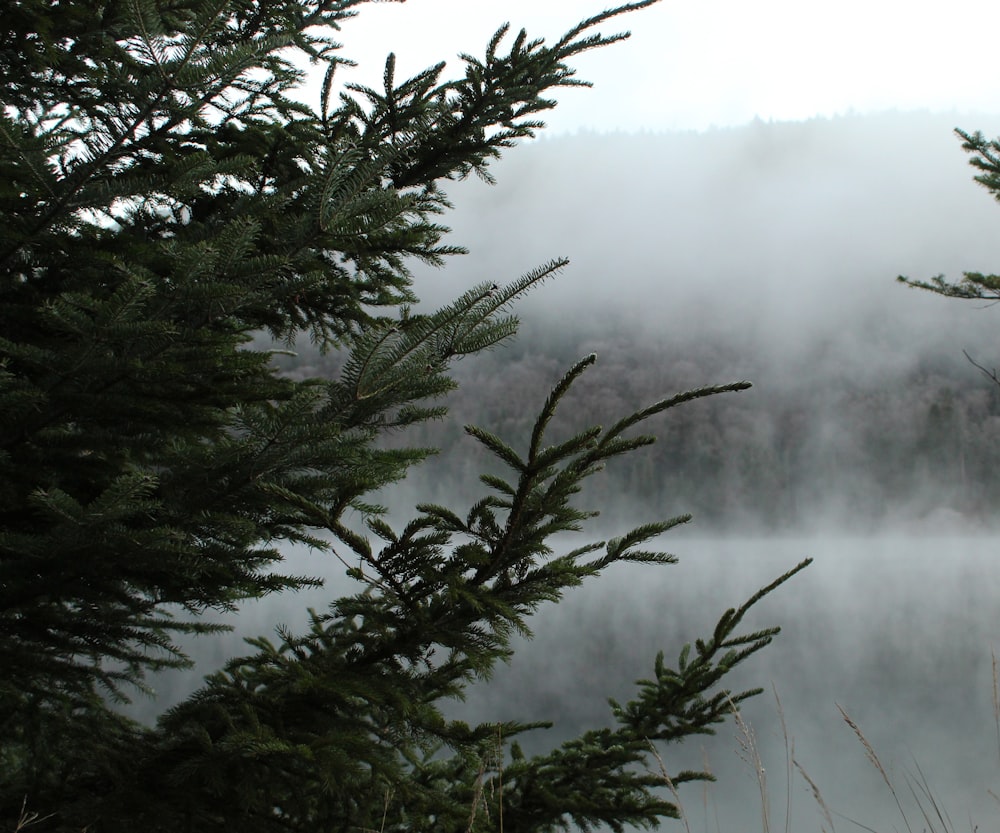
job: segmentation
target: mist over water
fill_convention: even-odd
[[[784,829],[786,751],[773,691],[777,692],[796,758],[819,787],[829,808],[878,830],[905,829],[892,798],[836,707],[840,704],[863,730],[904,798],[909,794],[904,775],[920,769],[959,830],[970,818],[986,829],[997,808],[987,791],[1000,785],[1000,767],[992,701],[991,653],[999,626],[997,539],[965,537],[718,538],[681,535],[669,548],[681,557],[678,565],[654,568],[620,565],[536,616],[534,637],[490,682],[475,689],[460,712],[474,719],[553,719],[557,725],[534,740],[540,747],[589,727],[610,724],[607,695],[622,702],[634,695],[633,679],[651,676],[657,650],[673,661],[683,644],[709,635],[720,615],[808,555],[815,563],[763,601],[745,622],[747,631],[779,623],[784,631],[730,681],[734,690],[762,686],[767,691],[743,705],[744,716],[754,731],[767,773],[772,829]],[[719,781],[709,788],[707,818],[702,787],[691,784],[678,788],[693,829],[759,830],[760,797],[752,765],[741,759],[736,727],[731,722],[719,727],[718,735],[668,750],[664,760],[670,770],[701,767],[706,757]],[[793,830],[818,829],[821,817],[802,777],[792,774]]]
[[[989,367],[1000,364],[1000,311],[901,288],[893,279],[1000,269],[1000,209],[977,184],[951,127],[1000,133],[1000,118],[888,114],[673,135],[583,135],[520,146],[494,167],[498,186],[469,181],[453,186],[452,241],[472,251],[440,272],[415,269],[417,294],[429,304],[444,303],[478,281],[505,282],[559,255],[571,257],[571,267],[516,308],[524,322],[518,344],[460,364],[456,372],[475,407],[460,402],[439,436],[450,452],[384,496],[393,518],[406,519],[419,500],[440,500],[462,513],[483,459],[453,438],[469,420],[499,431],[520,424],[501,406],[524,388],[533,409],[568,367],[566,357],[599,352],[588,401],[602,398],[618,417],[651,401],[622,399],[601,376],[602,363],[621,376],[624,357],[640,344],[664,395],[696,385],[750,378],[755,388],[737,397],[731,413],[801,397],[801,429],[818,450],[833,450],[849,474],[817,468],[812,489],[787,504],[810,523],[783,524],[783,509],[764,522],[738,514],[739,495],[764,486],[750,481],[725,498],[732,513],[724,535],[700,519],[663,537],[659,545],[681,557],[678,565],[654,568],[620,564],[535,617],[535,638],[450,713],[471,720],[554,720],[557,726],[521,743],[535,752],[611,719],[605,698],[630,699],[635,679],[650,675],[657,650],[674,660],[684,643],[709,634],[721,614],[807,556],[816,562],[757,606],[745,628],[781,625],[784,632],[730,681],[733,688],[763,686],[768,691],[744,706],[767,768],[773,830],[784,829],[785,749],[771,685],[777,690],[795,753],[831,808],[876,830],[905,829],[894,803],[835,704],[842,705],[864,732],[903,794],[915,760],[958,829],[987,828],[998,807],[985,791],[1000,785],[991,660],[1000,624],[1000,573],[993,498],[957,504],[942,471],[927,466],[900,480],[898,504],[879,492],[878,525],[858,520],[876,492],[852,464],[880,451],[856,442],[865,429],[826,405],[822,393],[837,388],[860,398],[888,391],[927,368],[970,389],[980,384],[984,423],[1000,441],[1000,421],[988,401],[996,392],[961,355],[964,348]],[[163,702],[136,704],[146,719],[190,690],[225,658],[244,651],[238,637],[271,633],[278,622],[302,628],[307,604],[319,609],[350,586],[334,558],[294,550],[287,570],[328,578],[328,587],[249,605],[235,620],[237,634],[205,645],[194,674],[155,680]],[[667,768],[700,767],[705,753],[718,779],[703,810],[700,786],[680,787],[694,830],[759,831],[760,798],[751,767],[739,759],[734,726],[728,722],[714,738],[669,751]],[[592,494],[602,512],[586,540],[621,534],[628,524],[686,510],[683,489],[662,506]],[[802,779],[793,775],[793,830],[819,829],[820,817]],[[890,409],[886,445],[913,428],[912,400],[888,394]],[[721,465],[700,487],[722,500],[728,474]],[[695,406],[707,419],[720,404],[713,398]],[[489,399],[498,384],[512,395]],[[666,418],[651,430],[670,431]]]
[[[784,829],[786,748],[774,695],[776,690],[795,757],[818,786],[829,809],[880,831],[906,829],[890,794],[837,709],[838,703],[855,720],[887,769],[917,830],[924,829],[908,797],[906,777],[921,772],[959,831],[971,820],[985,830],[996,815],[996,803],[986,790],[1000,788],[1000,765],[993,707],[991,658],[1000,630],[1000,572],[995,565],[1000,537],[986,536],[713,536],[695,525],[664,535],[659,545],[679,556],[679,564],[662,566],[618,565],[535,614],[532,640],[517,640],[511,664],[499,666],[491,679],[473,686],[465,703],[449,703],[446,714],[469,722],[550,720],[554,727],[517,738],[527,753],[543,752],[589,728],[612,724],[606,697],[624,702],[635,696],[634,680],[652,676],[654,656],[661,649],[672,666],[684,644],[710,635],[720,616],[807,556],[815,563],[750,610],[742,633],[780,624],[782,633],[727,680],[733,690],[762,686],[765,692],[742,705],[766,768],[772,830]],[[708,765],[719,780],[714,785],[682,784],[678,790],[693,830],[758,831],[761,800],[752,765],[742,758],[737,729],[729,720],[716,733],[666,750],[664,761],[671,772]],[[190,675],[163,677],[157,682],[162,704],[177,701],[227,657],[248,652],[240,637],[268,634],[277,622],[302,629],[307,604],[321,611],[331,599],[353,587],[340,568],[298,549],[290,554],[289,570],[326,574],[328,587],[252,604],[234,621],[237,631],[217,641]],[[822,818],[803,778],[792,772],[792,830],[819,830]],[[623,531],[599,527],[556,543],[557,554],[583,542]],[[150,703],[138,702],[136,712],[151,718]],[[836,829],[857,829],[835,816]]]

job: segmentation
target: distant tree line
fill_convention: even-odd
[[[618,332],[592,332],[582,344],[578,335],[528,328],[516,344],[480,357],[473,366],[459,367],[460,386],[449,401],[452,413],[463,423],[490,424],[503,437],[521,436],[530,429],[533,412],[546,393],[546,384],[571,355],[593,350],[601,357],[600,371],[580,380],[573,393],[573,404],[555,416],[554,429],[567,432],[581,424],[598,423],[638,403],[698,385],[698,379],[726,377],[731,367],[747,368],[747,358],[759,365],[746,374],[758,382],[745,396],[673,411],[656,428],[659,438],[646,454],[617,467],[594,485],[604,506],[614,505],[616,496],[627,496],[617,510],[625,515],[650,511],[693,512],[701,527],[794,529],[850,520],[852,529],[863,530],[888,525],[935,524],[942,514],[960,513],[972,526],[989,524],[1000,495],[1000,387],[990,384],[961,357],[929,352],[898,376],[887,371],[866,375],[833,359],[811,374],[767,366],[764,351],[747,345],[741,336],[693,344]],[[488,460],[454,424],[429,423],[408,438],[441,449],[441,461],[427,465],[418,493],[435,492],[440,498],[472,484]],[[281,357],[287,373],[308,375],[335,372],[328,359],[305,347],[294,357]]]

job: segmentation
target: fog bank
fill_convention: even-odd
[[[457,366],[463,389],[471,392],[436,436],[447,454],[383,496],[394,518],[407,518],[416,502],[432,498],[464,511],[482,462],[462,435],[460,422],[476,420],[518,444],[529,400],[539,404],[571,356],[600,353],[585,403],[598,402],[620,413],[645,404],[643,386],[612,385],[611,379],[647,374],[664,395],[696,385],[750,378],[756,386],[724,409],[713,398],[697,405],[685,443],[707,445],[707,425],[738,420],[749,426],[775,402],[798,403],[799,422],[765,423],[743,436],[785,439],[797,429],[849,469],[879,451],[878,442],[861,445],[860,414],[884,412],[886,446],[913,430],[952,379],[982,419],[981,452],[1000,436],[998,393],[960,355],[966,348],[988,365],[1000,364],[1000,311],[904,289],[893,278],[1000,268],[999,207],[975,183],[946,117],[890,114],[675,135],[587,136],[529,143],[495,166],[496,188],[472,181],[455,185],[452,241],[472,250],[440,272],[417,269],[415,290],[429,303],[443,303],[478,281],[504,282],[556,256],[569,255],[573,265],[522,303],[523,334],[513,346]],[[475,720],[555,720],[556,727],[523,743],[538,750],[609,719],[605,698],[629,699],[634,679],[649,675],[658,649],[674,660],[684,643],[709,634],[720,614],[808,555],[816,563],[761,604],[746,627],[783,626],[784,632],[741,670],[732,687],[761,685],[770,690],[745,707],[768,769],[773,829],[783,828],[785,748],[770,686],[778,693],[797,757],[834,810],[877,830],[903,829],[895,804],[836,708],[839,703],[855,719],[906,795],[905,773],[917,763],[958,829],[996,816],[988,793],[998,775],[990,654],[999,625],[1000,572],[994,564],[999,538],[935,495],[947,492],[949,459],[972,463],[944,446],[955,425],[942,418],[940,433],[927,429],[927,464],[920,471],[923,515],[897,514],[873,534],[859,537],[854,507],[872,494],[862,477],[829,481],[829,468],[801,469],[816,485],[812,506],[838,519],[810,537],[775,522],[766,535],[731,527],[724,537],[698,519],[660,542],[681,557],[680,565],[652,569],[622,564],[537,615],[534,641],[519,645],[513,661],[449,712]],[[270,633],[278,622],[302,629],[306,604],[321,608],[349,586],[339,563],[328,555],[294,550],[287,570],[326,577],[329,586],[248,606],[234,621],[239,633],[207,644],[194,675],[158,678],[161,702],[137,706],[147,718],[184,694],[226,657],[242,651],[238,636]],[[698,786],[680,790],[695,830],[759,830],[758,789],[727,724],[703,747],[719,780],[703,810]],[[801,777],[793,776],[793,829],[819,829],[821,819]],[[731,475],[723,459],[741,452],[733,440],[704,471],[710,501],[719,499]],[[820,394],[834,389],[879,406],[844,419]],[[626,517],[613,504],[587,539],[621,535]],[[691,743],[666,758],[669,769],[701,765],[703,748]],[[566,425],[580,429],[590,406],[569,405]],[[960,122],[960,127],[1000,131],[1000,118]],[[762,480],[748,479],[731,498],[765,489]],[[655,425],[669,451],[672,422]],[[898,488],[911,488],[903,471]]]
[[[996,539],[875,537],[794,539],[695,539],[662,542],[681,556],[680,564],[657,569],[622,564],[535,617],[535,636],[491,682],[476,688],[459,712],[479,720],[553,719],[557,726],[535,741],[540,745],[610,720],[604,697],[628,700],[634,679],[651,675],[653,658],[661,648],[674,661],[682,644],[709,635],[720,614],[808,555],[816,560],[806,571],[760,603],[745,623],[747,630],[779,624],[784,628],[773,644],[748,662],[731,682],[732,688],[763,686],[767,691],[744,706],[744,715],[754,730],[768,776],[773,829],[783,829],[785,805],[785,747],[773,692],[777,691],[796,758],[820,789],[829,808],[880,831],[905,828],[893,800],[837,708],[838,703],[856,721],[886,767],[904,801],[909,796],[905,775],[920,769],[959,830],[971,819],[985,830],[997,807],[986,791],[1000,785],[1000,767],[992,698],[991,653],[1000,624],[995,602],[1000,592],[1000,574],[995,567]],[[705,755],[720,781],[710,789],[707,819],[700,786],[686,785],[679,790],[695,829],[715,829],[716,815],[723,831],[757,830],[760,802],[752,767],[740,759],[736,727],[727,722],[716,736],[669,751],[664,759],[671,770],[702,765]],[[803,778],[792,776],[793,829],[819,829],[821,817]]]
[[[523,322],[519,343],[458,365],[462,389],[454,400],[457,421],[475,421],[516,441],[550,387],[575,358],[597,351],[598,365],[581,384],[589,400],[571,405],[580,419],[599,413],[602,388],[608,419],[690,386],[749,379],[755,387],[735,403],[713,400],[689,406],[718,437],[684,427],[686,446],[716,447],[717,463],[698,466],[668,490],[676,499],[664,511],[696,511],[726,525],[837,530],[852,518],[865,524],[914,525],[960,516],[979,527],[989,526],[997,496],[991,449],[1000,448],[1000,401],[994,387],[963,357],[963,349],[988,368],[1000,362],[995,336],[1000,311],[902,287],[894,278],[960,277],[963,271],[988,271],[1000,262],[999,207],[973,178],[949,116],[891,113],[683,134],[587,135],[530,143],[495,165],[496,187],[472,180],[454,185],[453,241],[471,250],[442,271],[417,270],[416,289],[430,303],[440,303],[477,281],[505,281],[559,255],[570,256],[570,268],[517,305]],[[461,462],[475,454],[471,441],[457,447],[459,425],[428,436]],[[454,482],[460,473],[446,464],[423,481],[417,474],[404,504],[431,483]],[[739,505],[753,483],[770,478],[771,508]],[[1000,117],[963,117],[968,129],[1000,127]],[[733,459],[756,454],[756,470],[733,470]],[[666,439],[676,430],[672,417],[651,427]],[[657,451],[656,466],[669,473],[670,456]],[[700,494],[714,477],[720,497]],[[887,470],[872,476],[872,463]]]

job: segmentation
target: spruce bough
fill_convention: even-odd
[[[686,517],[641,526],[619,538],[557,554],[549,542],[556,533],[579,530],[592,514],[574,503],[581,483],[609,461],[653,441],[630,431],[647,418],[696,397],[744,389],[747,383],[705,388],[663,400],[614,424],[553,440],[545,430],[556,407],[594,357],[583,359],[552,389],[523,451],[483,428],[466,429],[507,467],[508,476],[483,476],[485,496],[459,511],[427,504],[401,529],[393,529],[371,497],[433,451],[386,447],[385,435],[443,415],[451,362],[501,343],[517,329],[509,305],[567,264],[558,259],[505,286],[481,284],[435,312],[417,314],[408,261],[438,264],[461,249],[443,244],[444,181],[475,173],[489,180],[488,162],[539,128],[553,88],[581,85],[567,61],[628,36],[600,34],[598,26],[656,0],[621,5],[580,23],[552,45],[500,28],[481,59],[464,56],[465,75],[445,80],[443,63],[400,82],[389,57],[381,91],[353,85],[334,95],[341,48],[333,37],[366,0],[137,0],[91,3],[20,0],[3,15],[0,77],[0,558],[0,819],[5,826],[51,830],[440,831],[507,828],[520,831],[653,825],[678,813],[649,765],[650,745],[708,731],[753,691],[729,692],[719,684],[732,667],[768,643],[778,629],[740,633],[742,614],[803,564],[723,616],[712,636],[684,650],[675,669],[659,658],[634,702],[611,705],[617,727],[587,733],[542,757],[524,757],[515,736],[542,723],[468,725],[445,719],[440,706],[511,655],[510,641],[538,606],[619,561],[670,563],[673,556],[643,547]],[[308,632],[258,639],[150,727],[127,719],[114,709],[154,671],[188,666],[178,635],[208,639],[221,628],[200,617],[207,610],[233,611],[240,601],[315,584],[316,579],[282,573],[282,548],[292,543],[349,561],[359,590],[312,614]],[[337,378],[294,380],[276,370],[273,353],[303,337],[343,357]],[[326,70],[320,105],[313,110],[292,98],[303,75],[290,60],[297,52]],[[367,519],[364,535],[344,522],[348,510]],[[685,771],[673,783],[709,776]],[[275,348],[255,346],[266,332]]]
[[[927,290],[946,297],[985,301],[991,304],[1000,300],[1000,275],[991,273],[964,272],[961,279],[952,282],[940,274],[928,280],[913,279],[900,275],[896,280],[911,287]],[[962,149],[971,154],[970,164],[978,172],[973,179],[991,192],[994,197],[1000,199],[1000,139],[989,140],[979,131],[972,133],[956,128],[954,132],[962,141]],[[990,368],[979,363],[968,352],[963,351],[968,361],[993,383],[1000,386],[1000,371],[995,367]]]

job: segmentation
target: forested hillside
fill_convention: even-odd
[[[656,446],[601,480],[600,503],[628,494],[622,513],[693,512],[697,521],[718,528],[807,529],[848,522],[854,530],[891,524],[931,531],[961,523],[966,530],[989,526],[1000,491],[1000,392],[961,354],[964,348],[987,367],[1000,360],[994,334],[1000,312],[916,293],[894,282],[900,271],[919,278],[1000,264],[994,232],[1000,213],[972,178],[951,126],[959,117],[891,114],[792,124],[759,124],[701,135],[578,136],[533,143],[506,163],[496,190],[465,182],[451,194],[463,219],[452,238],[472,250],[461,271],[473,282],[526,270],[545,256],[568,255],[572,262],[564,275],[527,302],[517,343],[458,367],[461,386],[447,401],[460,422],[487,425],[508,439],[526,435],[533,411],[562,370],[582,355],[596,351],[599,366],[574,389],[574,407],[561,413],[564,431],[704,382],[750,379],[755,388],[739,397],[688,406],[665,419]],[[418,440],[451,451],[388,501],[439,499],[473,480],[486,460],[456,426],[423,425]],[[300,346],[298,359],[284,359],[289,370],[304,375],[323,368],[323,358]],[[452,290],[455,281],[428,270],[419,276],[429,297]],[[583,161],[594,174],[588,181],[572,177]],[[512,251],[503,244],[510,234],[528,244]]]
[[[716,528],[805,528],[850,519],[868,529],[886,523],[916,525],[931,532],[941,522],[951,531],[959,513],[976,528],[987,527],[1000,496],[1000,389],[977,376],[961,356],[925,356],[902,376],[861,378],[830,372],[799,376],[796,387],[782,380],[720,403],[693,404],[666,419],[657,443],[640,458],[613,468],[599,484],[601,505],[614,505],[614,495],[627,495],[628,507],[617,506],[619,512],[641,514],[666,506],[671,513],[691,512]],[[582,346],[599,354],[600,367],[574,391],[574,408],[558,415],[556,426],[567,433],[579,424],[609,419],[623,407],[695,386],[699,379],[729,380],[733,365],[748,367],[748,379],[764,376],[768,368],[746,363],[738,344],[717,342],[698,350],[615,333],[596,333]],[[508,353],[480,358],[466,368],[460,389],[449,397],[452,411],[467,423],[494,426],[503,437],[519,437],[530,431],[532,411],[578,345],[573,340],[546,348],[525,336],[513,361]],[[429,463],[418,488],[422,500],[439,500],[472,483],[489,460],[455,425],[430,425],[422,427],[416,441],[442,448],[442,460]]]

